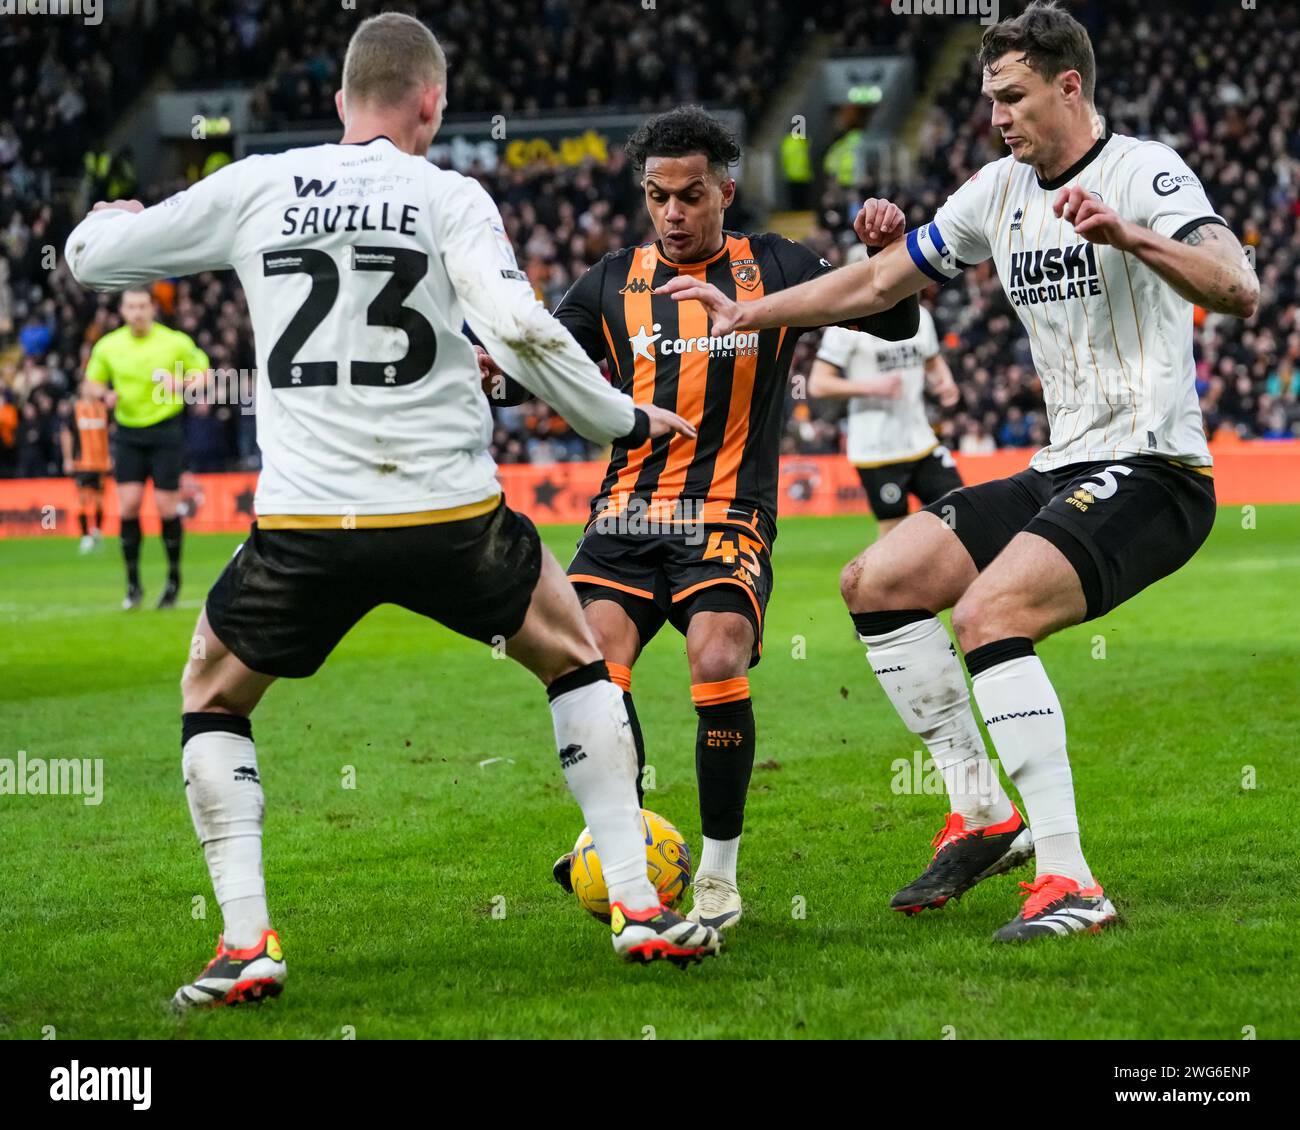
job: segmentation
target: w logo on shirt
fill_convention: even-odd
[[[328,195],[334,188],[337,182],[332,180],[329,185],[322,187],[322,182],[316,178],[306,182],[300,176],[295,176],[294,181],[297,197],[304,197],[308,195],[314,195],[321,197]]]

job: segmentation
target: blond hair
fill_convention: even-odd
[[[436,38],[421,21],[403,13],[387,12],[368,18],[359,25],[348,46],[343,67],[343,89],[345,102],[378,105],[395,105],[404,102],[419,84],[446,85],[446,57]]]

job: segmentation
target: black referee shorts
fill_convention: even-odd
[[[1026,470],[1006,479],[960,488],[923,508],[949,523],[981,572],[1020,531],[1040,535],[1056,546],[1071,563],[1079,577],[1087,603],[1087,620],[1096,619],[1186,563],[1209,536],[1217,512],[1213,479],[1165,459],[1146,455],[1120,460],[1074,464],[1048,471]]]
[[[388,529],[252,529],[208,594],[206,612],[214,633],[247,667],[267,675],[292,678],[313,675],[346,633],[374,607],[390,602],[432,619],[461,634],[484,643],[511,638],[522,627],[541,568],[541,543],[532,521],[501,503],[488,513],[464,520]]]
[[[170,491],[178,490],[184,463],[184,438],[182,416],[178,414],[160,423],[143,427],[126,427],[119,424],[116,429],[113,447],[114,477],[118,483],[142,483],[152,478],[155,490]]]

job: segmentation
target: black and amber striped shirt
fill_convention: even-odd
[[[92,396],[76,400],[70,430],[73,438],[74,470],[80,472],[96,472],[105,473],[111,470],[108,436],[108,410],[104,401]]]
[[[808,280],[833,268],[806,246],[772,233],[753,235],[724,232],[724,244],[715,255],[694,264],[669,260],[657,242],[612,252],[576,282],[554,313],[594,361],[606,360],[614,385],[640,403],[650,402],[676,412],[696,426],[697,438],[668,434],[634,448],[616,450],[592,507],[592,518],[616,514],[638,499],[652,520],[736,521],[757,527],[770,542],[775,532],[779,449],[785,388],[798,336],[810,327],[788,327],[711,337],[705,308],[697,301],[678,302],[652,292],[678,274],[696,275],[736,301],[749,301]],[[914,297],[887,312],[863,319],[853,326],[892,340],[914,335],[918,317]]]

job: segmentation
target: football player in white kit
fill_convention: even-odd
[[[1095,61],[1086,30],[1054,3],[1034,3],[1020,16],[989,27],[982,41],[983,91],[1011,155],[983,167],[923,225],[870,260],[739,306],[688,277],[671,281],[664,290],[709,305],[716,333],[835,321],[868,313],[990,258],[1028,333],[1050,420],[1050,441],[1024,473],[960,489],[911,516],[844,568],[841,589],[880,685],[906,725],[924,741],[948,785],[951,809],[926,872],[894,896],[893,908],[910,913],[942,904],[1035,852],[1038,872],[1020,912],[994,935],[1000,942],[1099,930],[1117,915],[1082,852],[1061,704],[1033,645],[1064,627],[1095,619],[1184,564],[1208,536],[1216,514],[1212,469],[1193,380],[1193,305],[1245,319],[1256,312],[1260,285],[1237,239],[1215,213],[1194,173],[1164,144],[1106,133],[1094,108]],[[935,613],[950,608],[979,710],[1002,764],[1020,791],[1033,829],[1032,837],[989,766],[957,654]],[[873,236],[879,204],[871,201],[855,222],[860,235]]]
[[[78,282],[109,291],[157,278],[234,267],[244,287],[255,331],[258,368],[257,422],[263,465],[256,496],[257,522],[209,594],[183,676],[182,762],[188,801],[225,923],[215,959],[173,998],[177,1008],[251,1001],[280,993],[286,974],[283,950],[269,919],[261,859],[263,797],[249,715],[276,677],[309,677],[356,621],[380,603],[396,603],[481,642],[499,642],[547,686],[562,770],[592,830],[610,891],[614,950],[628,960],[689,962],[718,951],[718,934],[663,909],[646,873],[632,739],[621,692],[610,680],[571,585],[528,519],[505,506],[488,449],[492,426],[475,349],[461,332],[465,322],[524,385],[595,441],[636,445],[670,430],[695,434],[681,417],[614,391],[564,328],[546,313],[517,264],[496,207],[478,182],[430,164],[425,156],[445,110],[446,58],[429,30],[410,16],[388,13],[362,22],[349,45],[338,102],[342,141],[238,161],[151,209],[132,202],[98,206],[69,236],[66,256]]]
[[[927,390],[948,408],[961,397],[951,370],[942,356],[932,314],[922,305],[917,335],[904,341],[892,342],[838,325],[825,329],[809,376],[808,393],[812,397],[848,400],[847,457],[857,470],[871,511],[878,523],[878,537],[883,537],[908,515],[910,495],[927,505],[963,484],[950,451],[938,441],[927,416],[924,395]],[[894,205],[887,206],[898,213],[899,236],[903,235],[901,211]]]

